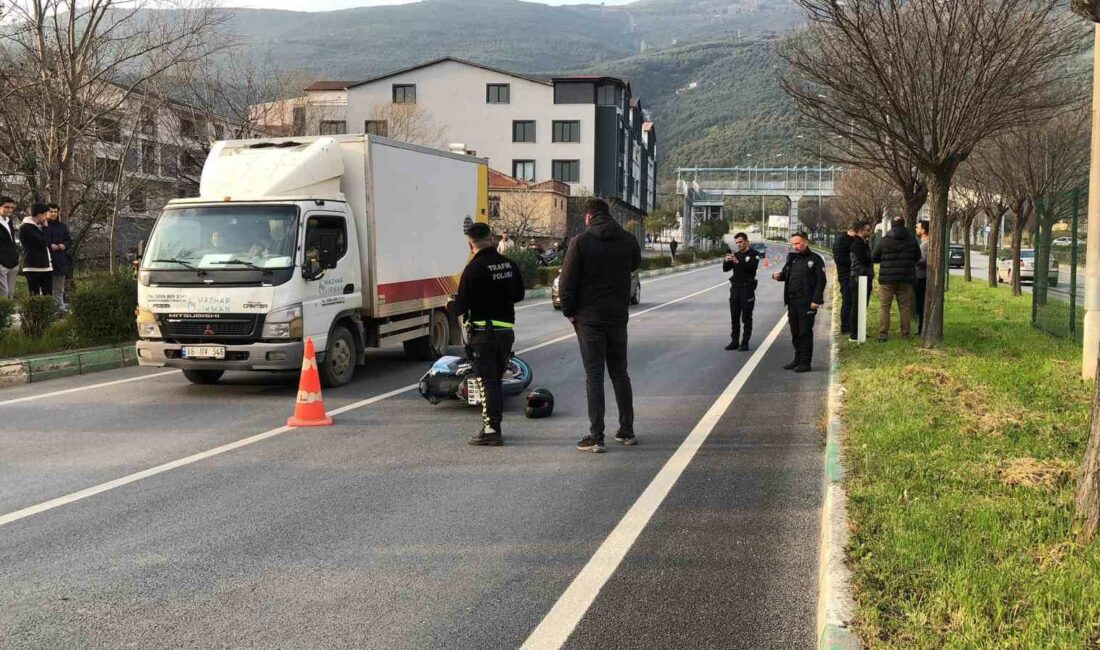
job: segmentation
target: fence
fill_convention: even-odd
[[[1085,240],[1083,233],[1087,232],[1086,209],[1087,194],[1082,187],[1068,191],[1037,198],[1029,234],[1031,249],[1025,248],[1022,255],[1020,277],[1023,282],[1031,281],[1033,327],[1059,337],[1082,339],[1084,311],[1083,304],[1084,286]],[[999,278],[1010,279],[1011,252],[1002,250],[997,261]]]

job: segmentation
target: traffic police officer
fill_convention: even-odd
[[[523,300],[525,292],[519,266],[497,250],[492,233],[488,225],[476,222],[468,228],[467,233],[470,248],[474,255],[462,274],[454,306],[458,316],[464,320],[467,331],[467,354],[471,361],[475,381],[481,393],[483,424],[480,432],[468,439],[469,444],[477,446],[499,446],[503,444],[501,429],[503,408],[502,377],[514,343],[515,304]]]
[[[753,312],[755,304],[755,293],[757,285],[756,275],[760,260],[758,252],[750,248],[747,234],[740,232],[735,235],[736,252],[725,255],[723,272],[733,272],[730,278],[731,287],[729,302],[732,325],[731,342],[724,348],[728,351],[737,350],[748,351],[753,325]]]
[[[795,359],[783,368],[801,373],[811,371],[813,351],[814,326],[818,309],[823,305],[826,283],[825,264],[823,258],[809,248],[808,234],[801,232],[791,236],[791,247],[784,269],[772,275],[775,280],[784,281],[784,301],[788,309],[788,317],[795,354]]]

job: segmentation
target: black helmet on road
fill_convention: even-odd
[[[551,392],[544,388],[537,388],[529,393],[525,410],[526,417],[535,419],[548,417],[552,415],[554,406],[554,398]]]

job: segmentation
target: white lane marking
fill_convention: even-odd
[[[717,266],[716,264],[694,270],[667,274],[656,278],[645,280],[641,282],[643,286],[670,279],[674,279],[708,270],[712,270]],[[533,303],[529,305],[524,305],[516,308],[517,311],[528,309],[540,306],[550,305],[552,301],[541,301],[543,302]]]
[[[0,401],[0,406],[3,406],[27,402],[58,396],[129,383],[165,376],[178,373],[178,370],[170,370],[131,378],[99,383],[68,389],[34,395],[20,398]]]
[[[233,442],[104,483],[0,516],[1,526],[117,488],[268,439],[293,430],[289,427],[283,426]],[[330,416],[340,415],[417,389],[419,384],[412,384],[329,411]],[[636,317],[705,293],[717,287],[712,287],[649,309],[634,315]],[[546,347],[575,337],[575,334],[569,334],[516,352],[522,354]]]
[[[548,650],[562,647],[588,610],[695,455],[713,430],[786,325],[786,316],[782,316],[766,339],[694,428],[561,596],[550,611],[528,638],[521,648],[532,650]]]

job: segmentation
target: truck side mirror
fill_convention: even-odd
[[[145,253],[146,245],[146,240],[142,240],[138,242],[137,251],[137,257],[139,260],[143,258]]]

